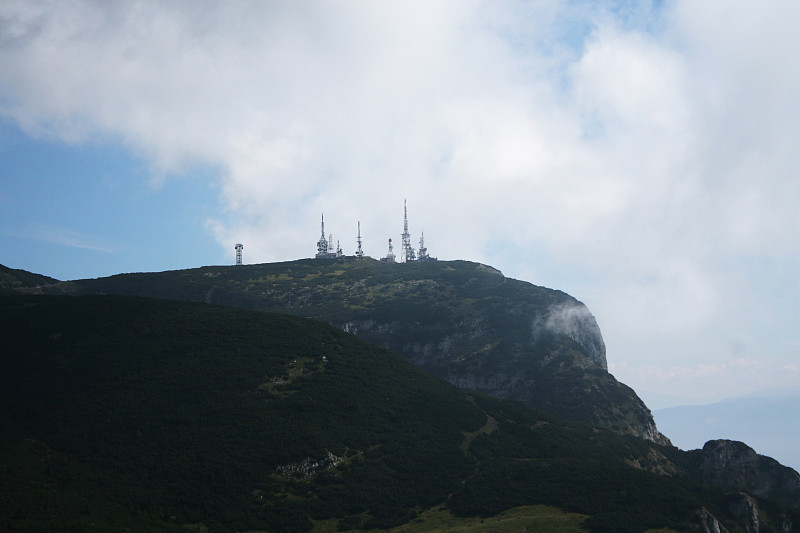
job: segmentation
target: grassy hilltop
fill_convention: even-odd
[[[109,277],[52,284],[32,290],[73,294],[121,294],[185,300],[280,312],[318,319],[380,345],[452,383],[503,398],[519,400],[564,418],[598,425],[664,443],[647,408],[632,389],[617,381],[607,370],[604,343],[595,319],[584,305],[567,293],[508,278],[489,266],[465,261],[418,262],[405,264],[379,262],[371,259],[340,258],[321,260],[312,259],[268,264],[201,268],[155,273],[122,274]]]

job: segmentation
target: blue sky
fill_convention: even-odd
[[[66,144],[53,140],[31,139],[7,120],[0,127],[0,158],[3,170],[2,202],[0,252],[4,258],[18,258],[16,264],[5,264],[62,279],[74,279],[103,276],[118,273],[186,268],[207,264],[223,264],[230,259],[212,244],[204,225],[210,212],[221,209],[211,169],[194,169],[158,184],[154,183],[146,162],[113,143]]]
[[[234,263],[234,244],[243,242],[245,263],[280,261],[313,256],[323,211],[327,229],[352,254],[359,220],[367,255],[384,256],[388,238],[400,238],[403,200],[408,199],[410,230],[415,243],[422,230],[432,256],[485,262],[516,278],[566,291],[588,304],[604,334],[610,371],[637,391],[651,407],[708,402],[771,388],[797,389],[800,382],[800,211],[795,207],[800,196],[800,67],[787,52],[800,46],[794,22],[800,19],[800,6],[790,2],[485,2],[481,1],[371,2],[76,2],[6,0],[0,10],[0,263],[64,279]]]

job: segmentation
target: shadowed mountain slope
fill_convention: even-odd
[[[381,348],[319,322],[296,317],[199,304],[115,296],[29,296],[0,292],[0,346],[0,528],[4,531],[186,531],[186,525],[202,531],[322,531],[385,527],[412,522],[418,511],[443,505],[455,516],[490,516],[517,506],[545,504],[590,517],[582,525],[589,531],[637,531],[666,526],[683,531],[697,522],[696,511],[704,508],[733,531],[743,530],[727,507],[731,496],[699,486],[690,474],[691,456],[676,449],[576,423],[566,423],[524,405],[492,398],[454,387]],[[797,518],[791,508],[760,501],[764,525]]]
[[[15,290],[22,290],[29,289],[36,290],[44,286],[61,283],[56,279],[19,269],[13,269],[0,264],[0,289]]]
[[[230,267],[212,267],[156,273],[124,274],[104,278],[66,282],[43,290],[73,294],[111,293],[196,301],[293,314],[318,319],[385,347],[454,384],[507,399],[516,399],[566,419],[586,422],[663,443],[668,441],[658,432],[649,410],[633,391],[607,372],[605,347],[599,327],[587,307],[567,293],[508,278],[486,265],[462,261],[391,264],[368,259],[340,258]]]

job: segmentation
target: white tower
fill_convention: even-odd
[[[358,223],[357,248],[357,251],[355,252],[355,256],[359,258],[363,258],[364,257],[364,253],[362,249],[362,240],[360,230],[360,220]]]
[[[427,252],[427,249],[424,244],[424,230],[420,237],[418,253],[418,261],[425,261],[430,258]]]
[[[393,252],[393,247],[392,240],[390,237],[388,240],[388,252],[386,256],[387,257],[381,258],[381,261],[394,263],[395,261],[395,255]]]
[[[402,235],[401,262],[410,262],[415,260],[415,253],[410,243],[410,235],[408,230],[407,209],[406,201],[404,198],[404,230]]]
[[[329,244],[325,237],[324,224],[324,215],[323,213],[321,224],[321,237],[317,244],[318,252],[317,250],[316,257],[319,258],[323,258],[328,257],[328,250]]]
[[[236,255],[236,265],[242,265],[242,256],[243,244],[237,244],[235,245]]]

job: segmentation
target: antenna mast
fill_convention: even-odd
[[[395,255],[393,252],[393,247],[392,240],[390,237],[388,240],[388,252],[386,256],[386,257],[380,259],[381,261],[394,263],[395,261]]]
[[[406,201],[404,198],[404,231],[402,235],[401,262],[409,262],[415,260],[415,254],[414,250],[411,246],[410,239],[410,235],[408,230],[407,207]]]
[[[364,254],[363,250],[362,249],[362,240],[360,230],[360,221],[358,221],[358,225],[357,246],[357,251],[355,252],[355,256],[359,258],[363,258]]]
[[[242,265],[242,256],[243,244],[237,244],[235,245],[236,255],[236,263],[234,263],[238,266]]]
[[[324,220],[324,214],[322,214],[321,225],[321,235],[320,239],[317,243],[317,252],[316,257],[321,258],[328,257],[328,250],[329,244],[325,237]]]
[[[424,244],[424,230],[420,237],[418,253],[418,260],[423,261],[429,260],[430,258],[428,254],[427,249]]]

